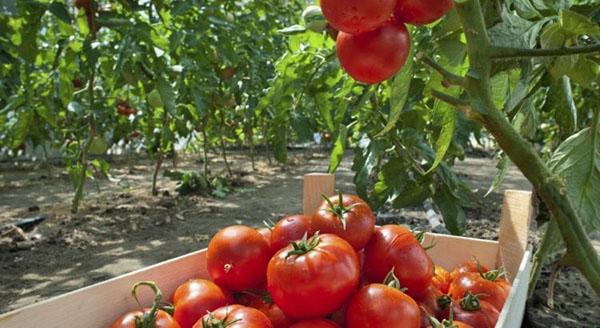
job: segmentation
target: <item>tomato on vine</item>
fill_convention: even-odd
[[[337,36],[336,45],[337,56],[343,69],[353,78],[358,81],[370,84],[378,83],[386,80],[392,77],[396,72],[402,68],[406,61],[410,51],[411,41],[409,33],[404,24],[396,22],[393,20],[389,20],[373,31],[355,35],[341,31]]]
[[[208,273],[214,282],[232,291],[240,291],[249,288],[259,287],[265,280],[266,269],[271,255],[271,250],[270,246],[264,237],[255,229],[241,225],[233,225],[225,228],[221,230],[213,237],[209,243],[206,256]]]
[[[305,236],[301,241],[294,242],[290,245],[278,251],[269,262],[267,273],[267,287],[274,301],[283,311],[288,316],[297,319],[321,317],[329,314],[341,307],[354,291],[358,285],[360,272],[359,261],[356,253],[350,244],[338,236],[331,234],[315,235],[309,239]]]
[[[324,233],[332,233],[344,239],[357,251],[363,248],[367,243],[371,237],[375,228],[375,218],[368,204],[356,195],[342,194],[341,193],[336,196],[325,198],[312,218],[312,230]]]
[[[394,12],[395,18],[401,22],[416,25],[425,25],[433,22],[444,16],[453,6],[453,0],[398,0]]]
[[[202,279],[192,279],[179,286],[175,291],[172,298],[172,302],[175,309],[173,316],[182,328],[190,328],[209,311],[212,311],[220,307],[233,303],[233,299],[229,293],[211,281]]]
[[[374,30],[390,18],[396,4],[396,0],[381,0],[375,1],[353,0],[321,0],[320,4],[323,14],[331,26],[340,31],[353,34],[358,34]]]

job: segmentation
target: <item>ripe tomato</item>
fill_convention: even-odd
[[[265,290],[247,290],[239,294],[238,300],[239,304],[251,307],[257,309],[265,314],[269,319],[273,325],[274,328],[288,328],[294,322],[285,315],[281,309],[273,302],[269,293]]]
[[[348,33],[357,34],[373,30],[389,19],[393,12],[397,0],[383,0],[375,1],[353,0],[321,0],[320,4],[323,14],[331,26],[338,30]]]
[[[409,32],[403,24],[389,20],[375,30],[361,34],[356,35],[343,32],[339,32],[336,42],[336,52],[342,68],[353,78],[358,81],[371,84],[379,83],[388,79],[394,75],[404,64],[408,56],[411,44]],[[375,1],[363,1],[367,4]]]
[[[445,319],[441,322],[437,321],[439,320],[428,318],[433,322],[423,327],[430,328],[475,328],[470,325],[460,321],[450,320]]]
[[[484,273],[489,271],[489,269],[485,266],[480,264],[478,260],[474,258],[461,264],[450,272],[450,281],[455,280],[459,276],[464,273],[467,272]]]
[[[312,225],[313,231],[319,231],[322,233],[332,233],[344,239],[357,251],[363,248],[367,243],[371,237],[375,228],[375,218],[368,204],[357,196],[345,194],[338,194],[340,195],[330,197],[321,204],[318,209],[312,220]]]
[[[136,328],[135,322],[135,318],[147,314],[151,311],[147,309],[143,311],[133,311],[125,314],[117,319],[111,326],[111,328]],[[166,312],[162,310],[158,310],[156,314],[155,324],[155,328],[181,328],[177,321]]]
[[[379,282],[383,281],[389,271],[394,267],[394,273],[399,279],[402,287],[407,289],[406,293],[413,297],[418,298],[425,293],[426,289],[430,285],[433,274],[433,264],[431,259],[410,230],[402,226],[396,225],[386,225],[376,228],[375,233],[365,248],[365,256],[364,273],[366,278],[372,282]]]
[[[291,241],[300,240],[306,232],[309,237],[313,235],[314,231],[311,226],[311,217],[303,215],[290,215],[279,220],[274,226],[272,231],[271,240],[272,248],[276,250],[276,251],[289,245]]]
[[[494,328],[499,316],[498,310],[491,304],[485,301],[480,301],[479,298],[468,291],[464,298],[458,302],[454,302],[452,307],[453,311],[453,319],[459,321],[476,328]],[[449,309],[447,309],[445,315],[446,319],[449,315]]]
[[[207,266],[208,272],[213,281],[218,284],[233,291],[240,291],[244,289],[258,287],[264,282],[266,270],[271,254],[271,249],[265,238],[256,230],[246,226],[240,225],[234,225],[221,230],[213,237],[209,243],[207,251]]]
[[[339,237],[331,234],[320,235],[316,234],[308,240],[304,238],[300,242],[295,242],[277,252],[269,262],[267,274],[267,285],[274,301],[289,317],[297,319],[321,317],[331,313],[342,306],[345,301],[355,290],[359,281],[360,268],[357,254],[347,242]]]
[[[212,311],[220,307],[233,303],[233,299],[229,293],[211,281],[202,279],[192,279],[179,286],[175,291],[173,295],[172,300],[175,310],[173,316],[182,328],[190,328],[202,317],[209,311]]]
[[[439,318],[443,316],[443,311],[452,301],[452,299],[437,288],[433,284],[428,287],[423,295],[417,300],[422,311],[422,319],[427,319],[428,316],[432,316],[436,318]],[[429,320],[422,321],[422,326],[427,326],[429,321]]]
[[[273,248],[271,241],[272,230],[271,229],[266,227],[264,227],[256,229],[263,237],[267,242],[269,245],[271,252],[270,254],[273,255],[278,249]]]
[[[256,309],[239,305],[228,305],[220,308],[212,312],[208,313],[193,326],[193,328],[218,328],[222,327],[233,328],[273,328],[273,326],[269,319],[261,312]]]
[[[308,320],[302,321],[294,324],[289,328],[339,328],[339,326],[334,322],[329,320],[323,319],[314,319],[310,320]]]
[[[402,291],[398,289],[400,284],[395,276],[391,275],[394,279],[387,284],[370,284],[363,287],[353,296],[348,306],[346,314],[346,322],[348,328],[374,328],[389,327],[420,328],[420,311],[416,302]],[[387,277],[385,282],[388,283]]]
[[[431,23],[442,17],[452,8],[453,4],[452,0],[398,0],[394,12],[395,18],[401,22],[417,25],[423,25]]]
[[[452,280],[449,272],[443,268],[437,265],[434,265],[434,274],[432,278],[432,285],[436,287],[438,289],[443,293],[448,293],[448,289],[450,284]]]
[[[479,296],[479,299],[487,302],[494,306],[499,311],[501,311],[510,290],[510,285],[508,281],[502,278],[471,272],[466,272],[459,276],[450,284],[449,293],[455,299],[460,299],[468,291]]]

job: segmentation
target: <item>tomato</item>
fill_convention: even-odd
[[[347,328],[374,328],[389,327],[416,328],[420,328],[420,311],[418,305],[414,300],[399,289],[400,284],[395,276],[391,275],[394,278],[390,281],[386,278],[385,284],[370,284],[363,287],[353,296],[348,306],[346,317]]]
[[[239,295],[238,302],[243,305],[257,309],[265,314],[269,319],[273,325],[274,328],[288,328],[293,322],[293,320],[287,317],[279,307],[278,305],[273,302],[269,293],[265,290],[246,290]]]
[[[376,228],[372,238],[365,248],[365,255],[364,274],[367,279],[372,282],[379,282],[383,281],[389,271],[394,267],[394,272],[399,279],[402,287],[407,289],[406,293],[413,297],[418,298],[425,293],[431,282],[433,274],[433,264],[431,259],[410,230],[402,226],[396,225],[386,225]]]
[[[449,272],[443,268],[437,265],[434,265],[434,274],[432,278],[432,285],[436,287],[438,289],[443,293],[447,293],[448,291],[449,286],[452,280]]]
[[[313,235],[314,231],[311,226],[311,217],[303,215],[290,215],[279,220],[273,227],[271,238],[271,242],[272,248],[278,250],[287,246],[293,241],[302,239],[303,235],[306,233],[309,237]]]
[[[479,298],[468,291],[464,298],[458,302],[454,302],[452,307],[454,320],[459,321],[476,328],[494,328],[499,316],[499,311],[491,304],[485,301],[480,301]],[[449,316],[449,310],[446,310],[445,318]]]
[[[172,298],[172,302],[175,309],[173,316],[182,328],[190,328],[203,316],[209,311],[212,311],[220,307],[233,303],[233,299],[229,293],[211,281],[202,279],[192,279],[179,286],[175,291]]]
[[[338,33],[336,44],[336,52],[342,68],[353,78],[358,81],[371,84],[379,83],[392,77],[405,63],[408,56],[411,44],[409,33],[404,25],[390,20],[371,32],[355,35],[343,32]],[[366,4],[374,1],[365,1]]]
[[[135,318],[143,315],[149,313],[149,309],[142,311],[133,311],[125,314],[117,319],[111,326],[111,328],[136,328],[135,322]],[[180,328],[180,326],[175,319],[166,312],[162,310],[158,310],[156,315],[155,324],[155,328]]]
[[[358,286],[360,272],[358,256],[349,244],[344,240],[332,234],[315,235],[309,239],[305,238],[282,249],[275,254],[269,263],[267,273],[267,286],[275,303],[282,309],[284,313],[292,318],[299,319],[321,317],[331,313],[342,306]]]
[[[221,230],[213,237],[209,243],[207,251],[207,269],[210,276],[215,283],[228,289],[234,291],[240,291],[244,289],[258,287],[265,281],[265,277],[267,265],[271,256],[271,249],[265,238],[256,230],[246,226],[240,225],[234,225]]]
[[[267,242],[268,243],[271,250],[271,255],[275,253],[277,250],[272,247],[271,240],[272,230],[266,227],[264,227],[256,229],[263,237]]]
[[[443,16],[452,8],[453,4],[452,0],[398,0],[394,11],[394,15],[399,21],[415,25],[422,25],[434,22],[435,21]]]
[[[219,328],[223,327],[232,328],[273,328],[272,324],[266,315],[256,309],[240,305],[228,305],[220,308],[212,312],[208,313],[193,326],[193,328]]]
[[[447,305],[451,303],[452,299],[437,288],[433,284],[428,287],[423,295],[417,300],[422,311],[422,319],[427,319],[428,316],[432,316],[436,318],[439,318],[443,316],[443,311]],[[422,326],[427,327],[429,320],[422,321]]]
[[[313,320],[308,320],[302,321],[294,324],[289,328],[338,328],[341,326],[339,326],[334,322],[329,320],[323,319],[311,319]]]
[[[146,286],[150,288],[154,291],[155,295],[154,301],[151,309],[147,309],[129,312],[116,319],[110,327],[113,328],[138,328],[136,325],[136,317],[142,322],[142,327],[169,328],[180,328],[180,326],[176,320],[168,313],[158,308],[161,300],[162,294],[154,282],[148,281],[137,282],[133,287],[132,294],[137,301],[137,289],[141,286]]]
[[[493,275],[487,275],[471,272],[467,272],[460,275],[450,284],[449,291],[453,298],[460,299],[468,291],[479,296],[480,300],[485,301],[491,304],[499,311],[501,311],[510,290],[510,285],[507,280],[497,277],[487,277]]]
[[[338,30],[348,33],[357,34],[367,32],[375,29],[389,19],[393,12],[396,4],[396,0],[381,0],[375,1],[353,0],[321,0],[320,4],[323,14],[331,26]]]
[[[445,319],[441,322],[435,319],[429,319],[433,322],[423,327],[430,328],[476,328],[474,327],[461,321],[449,320]]]
[[[129,108],[130,108],[128,103],[124,101],[119,101],[117,105],[117,112],[119,115],[128,116],[130,111]]]
[[[375,218],[368,204],[357,196],[345,194],[338,194],[340,195],[330,197],[320,205],[312,220],[312,227],[314,231],[319,231],[322,233],[332,233],[344,239],[357,251],[363,248],[367,243],[371,237],[375,228]]]
[[[456,279],[457,277],[463,273],[468,272],[484,273],[489,271],[489,269],[485,266],[480,264],[478,260],[474,257],[472,260],[464,262],[450,272],[450,279],[451,281]]]

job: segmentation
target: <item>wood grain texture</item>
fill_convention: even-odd
[[[527,241],[528,237],[530,219],[531,221],[532,209],[531,200],[532,196],[531,192],[514,190],[506,190],[504,194],[503,204],[501,214],[499,232],[499,237],[500,249],[498,263],[502,263],[508,278],[512,281],[515,277],[522,263],[522,259],[528,245]]]
[[[531,253],[526,251],[523,257],[518,271],[514,277],[509,295],[501,312],[495,328],[516,328],[521,327],[523,319],[527,297],[528,288],[532,266],[531,257]]]
[[[303,213],[306,215],[313,215],[323,200],[321,195],[331,196],[335,194],[335,178],[333,174],[317,173],[313,173],[304,175],[303,207]]]

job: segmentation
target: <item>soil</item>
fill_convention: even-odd
[[[111,163],[111,179],[98,178],[86,186],[86,198],[78,214],[70,214],[72,188],[68,177],[61,167],[46,167],[29,163],[3,166],[0,170],[0,312],[5,312],[92,284],[205,247],[210,237],[222,227],[233,224],[244,224],[259,227],[265,219],[276,220],[285,214],[301,212],[302,177],[305,173],[326,171],[328,163],[328,154],[311,150],[292,151],[290,165],[270,165],[265,157],[259,157],[254,171],[247,157],[242,152],[233,152],[230,156],[235,182],[234,192],[223,198],[199,196],[177,196],[176,182],[160,175],[159,182],[160,194],[151,196],[151,177],[154,163],[147,159],[137,159],[132,167],[118,158]],[[545,293],[550,270],[548,265],[544,270],[534,296],[528,304],[524,327],[598,327],[600,302],[577,271],[564,269],[559,277],[555,295],[555,308],[551,311],[545,304]],[[477,189],[472,198],[472,207],[467,210],[468,228],[466,235],[480,238],[497,239],[498,223],[503,191],[507,189],[531,189],[530,185],[515,168],[511,168],[499,189],[484,198],[495,172],[495,160],[479,154],[456,164],[457,170],[470,186]],[[429,223],[423,208],[399,210],[383,209],[378,216],[378,222],[406,223],[413,227],[427,228]],[[353,192],[351,160],[348,156],[336,173],[337,187],[344,192]],[[23,231],[5,226],[22,218],[46,217],[44,221]],[[179,160],[177,169],[201,171],[203,164],[194,156]],[[211,155],[209,164],[216,172],[223,169],[223,161]],[[173,169],[171,162],[165,162],[165,169]],[[537,236],[532,232],[532,243],[536,244]]]

